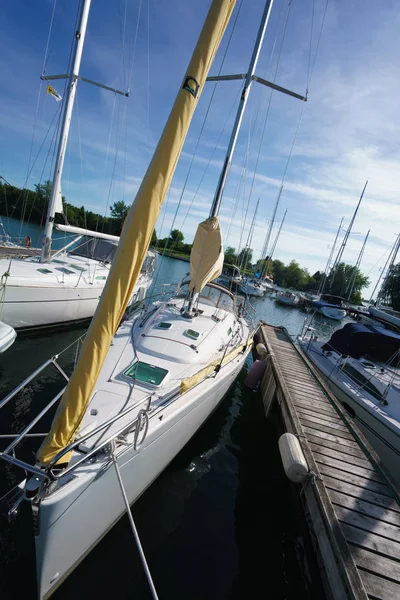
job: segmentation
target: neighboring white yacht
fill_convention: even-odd
[[[386,328],[382,323],[363,317],[364,323],[349,323],[339,330],[335,331],[328,342],[319,341],[311,330],[299,338],[299,345],[325,378],[328,385],[380,456],[383,462],[400,488],[400,334],[396,331]]]
[[[61,230],[75,234],[74,249],[59,250],[45,263],[41,263],[38,256],[23,258],[0,259],[0,272],[2,276],[2,321],[15,329],[49,326],[92,318],[109,274],[111,264],[119,242],[119,237],[68,226],[58,226]],[[156,256],[154,252],[149,251],[130,301],[132,305],[143,300],[152,281]]]
[[[281,291],[277,292],[275,299],[275,301],[285,306],[292,307],[296,307],[299,303],[299,297],[294,293],[288,290],[286,291]]]
[[[317,309],[319,313],[328,318],[335,320],[342,320],[346,316],[347,312],[345,308],[345,301],[342,297],[329,294],[322,294],[319,298],[312,301],[311,303],[312,307]]]
[[[74,46],[71,55],[71,69],[68,75],[41,77],[49,80],[69,78],[60,122],[57,149],[54,161],[54,170],[44,230],[43,243],[40,256],[30,256],[26,258],[0,259],[0,289],[2,316],[5,323],[16,329],[50,326],[91,318],[94,314],[107,279],[111,262],[119,241],[119,237],[66,225],[57,226],[64,232],[76,234],[77,238],[55,254],[51,252],[52,237],[56,213],[63,214],[61,182],[77,86],[90,6],[90,1],[81,2],[79,18],[80,26],[79,34],[74,39]],[[133,302],[134,295],[139,300],[143,299],[151,282],[155,255],[151,252],[129,301]],[[95,83],[95,85],[112,91],[121,95],[120,91]]]
[[[257,280],[252,279],[248,279],[243,282],[240,287],[240,290],[244,293],[249,296],[259,297],[263,297],[264,295],[264,291],[260,284]]]

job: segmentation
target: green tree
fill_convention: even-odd
[[[304,289],[310,277],[309,273],[306,269],[302,269],[296,261],[292,260],[285,270],[285,286],[299,290]]]
[[[169,244],[171,249],[174,248],[179,248],[179,246],[183,243],[184,237],[183,233],[179,230],[175,229],[171,231],[169,238]]]
[[[400,311],[400,263],[393,266],[385,280],[382,286],[382,289],[379,295],[379,298],[384,304],[391,305],[394,310]]]
[[[243,248],[239,253],[237,257],[237,264],[240,268],[245,270],[251,268],[251,266],[253,251],[251,248]]]
[[[350,301],[356,303],[359,298],[361,298],[361,290],[368,286],[370,282],[368,277],[362,274],[360,270],[354,266],[342,262],[338,266],[334,273],[330,273],[325,290],[332,294],[345,297],[349,294],[353,279],[354,278],[353,290]]]
[[[111,205],[110,209],[110,213],[113,218],[119,219],[123,221],[126,217],[130,209],[130,205],[128,205],[122,200],[120,200]]]
[[[157,236],[156,231],[157,230],[153,229],[152,237],[150,242],[150,246],[154,246],[156,245],[158,240],[157,241]]]
[[[282,287],[285,285],[285,272],[286,268],[283,262],[277,259],[276,259],[272,261],[272,272],[275,284]]]
[[[224,257],[224,263],[227,265],[235,265],[237,256],[236,258],[235,248],[229,246],[225,248]]]

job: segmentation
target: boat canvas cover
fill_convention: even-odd
[[[218,217],[212,217],[199,224],[194,240],[190,258],[190,284],[189,289],[199,293],[207,283],[217,278],[222,272],[224,258],[221,232]]]
[[[112,262],[118,246],[118,242],[109,240],[89,237],[86,236],[78,242],[78,246],[70,251],[70,254],[93,259],[103,262]]]
[[[211,6],[188,68],[162,135],[135,199],[125,221],[119,245],[102,295],[81,351],[80,357],[57,411],[51,429],[38,452],[38,461],[46,466],[56,457],[57,463],[70,462],[71,452],[58,456],[74,440],[95,388],[96,383],[116,331],[120,323],[140,273],[159,213],[176,168],[191,120],[209,71],[234,7],[236,0],[215,0]]]
[[[357,359],[361,357],[367,357],[375,361],[383,363],[392,362],[396,367],[399,362],[400,342],[400,335],[389,330],[378,330],[368,325],[357,323],[348,323],[342,328],[334,332],[329,341],[321,347],[324,350],[333,350],[343,355],[347,355]]]

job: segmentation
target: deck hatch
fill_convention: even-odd
[[[134,380],[153,385],[160,385],[165,378],[169,371],[161,368],[151,364],[140,361],[137,361],[124,371],[124,376]]]

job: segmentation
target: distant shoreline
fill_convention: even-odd
[[[186,262],[190,262],[190,256],[185,254],[182,254],[178,252],[171,252],[167,250],[164,253],[164,250],[155,250],[157,251],[159,255],[164,256],[178,260],[180,260]]]

